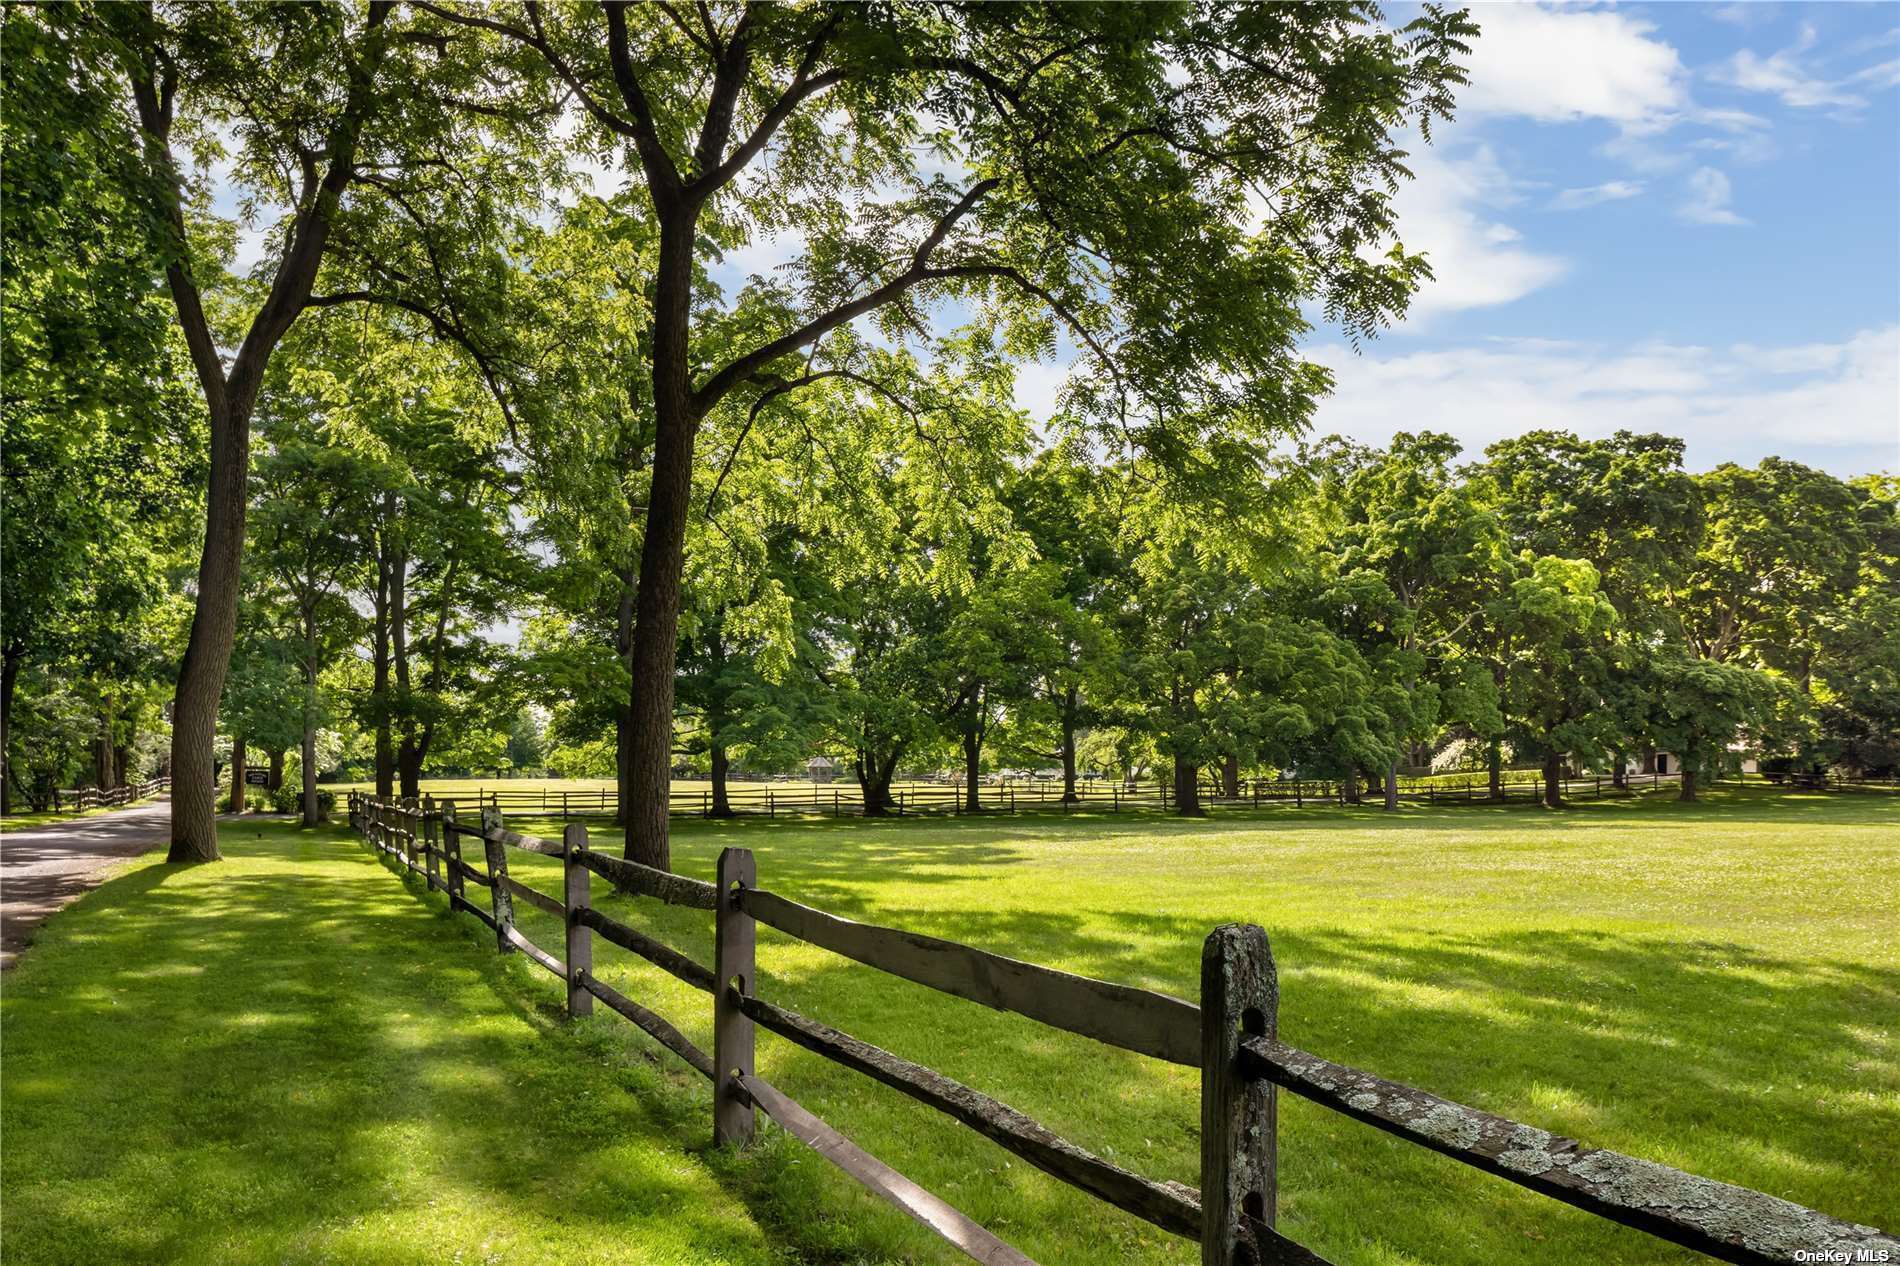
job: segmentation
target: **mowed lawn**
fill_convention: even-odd
[[[430,908],[342,831],[304,832],[257,821],[222,828],[224,863],[169,869],[153,854],[52,920],[0,984],[0,1254],[9,1265],[87,1263],[757,1263],[887,1257],[893,1249],[823,1204],[806,1158],[777,1145],[739,1164],[711,1150],[708,1111],[605,1024],[571,1028],[482,935]]]
[[[1720,792],[1694,807],[1660,795],[1547,813],[1531,808],[1273,809],[1184,823],[1150,815],[676,824],[676,868],[708,879],[721,846],[754,848],[762,885],[842,914],[950,937],[1054,966],[1195,997],[1202,937],[1220,921],[1266,926],[1280,963],[1282,1037],[1304,1048],[1507,1116],[1893,1229],[1900,1206],[1900,797]],[[178,873],[145,864],[54,920],[5,986],[1,1229],[9,1260],[406,1260],[851,1261],[959,1259],[782,1137],[745,1162],[708,1154],[704,1083],[610,1015],[573,1030],[558,1020],[558,982],[494,955],[491,942],[342,839],[246,826],[230,833],[230,863]],[[1155,1177],[1197,1182],[1198,1075],[944,996],[766,931],[761,931],[761,993],[1000,1097],[1089,1148]],[[1701,1260],[1283,1096],[1280,1207],[1284,1230],[1344,1263],[1664,1262]],[[1078,1194],[928,1109],[761,1032],[761,1072],[859,1142],[1046,1262],[1191,1262],[1198,1249]],[[710,1000],[599,941],[598,974],[709,1045]],[[710,962],[710,916],[602,894],[603,907]],[[514,853],[516,874],[557,893],[555,863]],[[556,921],[520,904],[522,929],[557,950]]]

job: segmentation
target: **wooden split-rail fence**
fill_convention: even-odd
[[[598,1000],[713,1082],[714,1142],[743,1146],[753,1138],[759,1111],[869,1189],[986,1266],[1034,1266],[1029,1258],[982,1225],[866,1152],[758,1074],[753,1056],[760,1028],[941,1111],[1066,1184],[1200,1245],[1203,1266],[1326,1266],[1326,1259],[1284,1235],[1276,1221],[1277,1095],[1281,1089],[1447,1157],[1607,1219],[1732,1263],[1900,1260],[1900,1239],[1776,1198],[1565,1138],[1311,1055],[1279,1041],[1277,970],[1266,932],[1252,924],[1217,927],[1203,945],[1199,1004],[1160,993],[1072,974],[939,938],[841,918],[761,886],[756,857],[746,848],[722,851],[714,884],[654,869],[591,848],[584,823],[568,823],[559,841],[515,833],[493,806],[482,806],[479,823],[464,823],[452,801],[379,801],[352,791],[348,821],[364,841],[491,929],[501,954],[518,952],[564,982],[568,1015],[589,1016]],[[904,979],[1152,1058],[1201,1070],[1200,1186],[1151,1180],[1072,1143],[991,1096],[762,997],[754,957],[758,924]],[[596,936],[711,995],[713,1050],[707,1054],[666,1019],[599,979],[593,966]],[[707,912],[714,923],[714,962],[710,967],[595,908],[590,884],[597,875],[622,893]],[[561,859],[563,882],[559,896],[532,888],[509,874],[510,849]],[[534,943],[514,925],[517,899],[553,915],[565,927],[561,953]],[[465,858],[464,842],[479,844],[480,866]],[[470,899],[470,884],[488,890],[488,900]]]
[[[53,793],[53,811],[58,812],[77,812],[99,807],[115,807],[132,803],[169,790],[171,780],[167,775],[137,783],[105,790],[94,787],[74,789],[56,789]]]
[[[979,796],[983,811],[991,813],[1168,811],[1174,807],[1173,789],[1166,783],[1078,782],[1077,799],[1064,801],[1060,782],[1039,780],[982,786]],[[854,784],[751,783],[735,781],[728,786],[727,803],[734,816],[856,816],[862,813],[862,794]],[[477,786],[470,798],[510,815],[577,820],[616,817],[619,797],[612,788],[583,789],[514,788]],[[1217,784],[1203,785],[1200,798],[1207,807],[1321,806],[1347,803],[1348,787],[1338,780],[1260,779],[1242,783],[1231,797]],[[947,782],[894,788],[889,809],[892,816],[959,815],[966,811],[964,786]],[[1479,777],[1461,781],[1401,780],[1399,798],[1407,802],[1442,804],[1490,802],[1487,781]],[[1622,788],[1606,777],[1581,777],[1563,780],[1565,798],[1597,798],[1676,784],[1680,775],[1632,774]],[[669,814],[682,817],[709,817],[714,804],[711,789],[674,787],[669,795]],[[1540,801],[1543,795],[1543,782],[1517,779],[1501,784],[1499,801]],[[1364,802],[1375,805],[1383,793],[1365,789]]]

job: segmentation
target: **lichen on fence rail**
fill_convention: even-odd
[[[1333,1110],[1585,1210],[1725,1260],[1782,1263],[1803,1260],[1795,1254],[1885,1249],[1900,1263],[1900,1241],[1870,1226],[1845,1222],[1778,1197],[1712,1180],[1620,1153],[1598,1149],[1315,1056],[1266,1037],[1249,1037],[1242,1042],[1243,1060],[1249,1072]]]

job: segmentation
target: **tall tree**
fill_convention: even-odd
[[[205,532],[195,591],[197,605],[174,704],[173,861],[215,860],[210,745],[234,633],[243,543],[251,422],[273,353],[307,309],[379,298],[343,276],[327,294],[312,293],[340,242],[377,236],[380,222],[405,222],[421,199],[416,173],[457,169],[447,155],[482,154],[491,172],[518,171],[446,199],[456,225],[491,224],[495,208],[517,195],[553,120],[515,114],[497,104],[497,75],[389,0],[371,0],[355,5],[187,6],[88,5],[77,11],[111,36],[139,124],[150,214],[162,233],[166,281],[211,424]],[[219,153],[228,138],[231,178],[250,219],[279,215],[267,233],[265,258],[241,286],[222,285],[197,181],[189,180],[174,151],[182,143],[200,160]]]
[[[1459,653],[1497,578],[1505,553],[1504,534],[1495,514],[1451,469],[1461,446],[1451,435],[1399,433],[1385,451],[1345,462],[1337,478],[1327,478],[1332,508],[1327,534],[1339,582],[1337,615],[1369,661],[1376,678],[1393,689],[1386,706],[1400,744],[1425,742],[1449,721],[1469,721],[1492,707],[1490,676],[1475,657]],[[1396,747],[1383,772],[1385,808],[1398,808],[1398,754]]]
[[[222,688],[235,635],[247,497],[251,419],[272,353],[303,309],[319,271],[342,197],[356,174],[365,126],[381,103],[390,39],[388,0],[372,0],[359,20],[338,7],[290,6],[243,11],[205,5],[167,11],[145,6],[104,6],[98,14],[117,37],[142,137],[146,172],[166,235],[165,276],[203,394],[211,431],[206,527],[196,586],[196,611],[179,675],[173,714],[171,862],[217,860],[212,745]],[[207,310],[205,250],[189,229],[190,190],[172,149],[181,118],[191,140],[213,121],[230,121],[241,140],[240,164],[247,177],[290,208],[264,299],[236,339],[216,329]],[[220,349],[236,344],[228,368]]]
[[[1587,761],[1599,758],[1618,738],[1615,717],[1605,705],[1612,693],[1614,608],[1598,589],[1596,571],[1588,562],[1525,553],[1521,554],[1508,588],[1488,603],[1488,618],[1500,641],[1503,684],[1500,692],[1503,713],[1515,746],[1541,759],[1546,807],[1561,808],[1563,769],[1567,759]]]
[[[1278,9],[1211,4],[1090,9],[980,6],[673,6],[527,7],[518,14],[431,3],[416,7],[541,60],[553,95],[574,97],[596,131],[586,144],[630,150],[658,237],[647,285],[652,312],[646,360],[655,427],[631,652],[634,718],[629,854],[665,866],[675,658],[696,440],[713,412],[855,372],[853,323],[870,316],[898,334],[928,305],[954,299],[983,308],[1017,351],[1046,351],[1060,322],[1094,361],[1094,390],[1077,394],[1103,445],[1133,446],[1167,461],[1208,441],[1207,417],[1249,418],[1268,432],[1302,419],[1324,374],[1297,359],[1301,300],[1315,297],[1356,337],[1400,312],[1424,264],[1393,246],[1389,186],[1405,174],[1392,133],[1448,114],[1470,22],[1434,7],[1396,33],[1368,6]],[[776,231],[804,239],[793,283],[754,280],[730,305],[696,306],[695,272],[707,254]],[[1209,414],[1216,399],[1245,407]]]
[[[9,764],[19,747],[11,726],[22,680],[41,687],[76,676],[70,654],[142,624],[152,603],[168,601],[171,555],[191,544],[191,485],[201,477],[191,454],[200,446],[202,422],[189,390],[190,364],[169,331],[169,308],[149,286],[164,246],[150,219],[136,135],[112,83],[113,46],[82,6],[17,6],[0,25],[0,70],[6,107],[0,114],[0,309],[0,452],[5,504],[0,531],[0,813],[25,781]],[[34,710],[41,721],[63,713],[67,701]],[[42,772],[59,763],[34,761]]]

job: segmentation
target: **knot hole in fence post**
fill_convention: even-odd
[[[753,1139],[757,1114],[737,1078],[754,1073],[754,1023],[739,1008],[729,992],[732,988],[748,994],[755,990],[756,922],[737,905],[737,890],[756,886],[756,862],[750,849],[727,848],[720,855],[717,874],[714,1016],[714,1144],[746,1145]]]
[[[1276,1220],[1276,1096],[1272,1083],[1244,1075],[1240,1060],[1241,1040],[1248,1036],[1277,1037],[1277,974],[1266,932],[1256,925],[1230,924],[1214,929],[1204,944],[1202,971],[1202,1266],[1256,1266],[1274,1259],[1256,1239],[1254,1223],[1270,1229]]]

